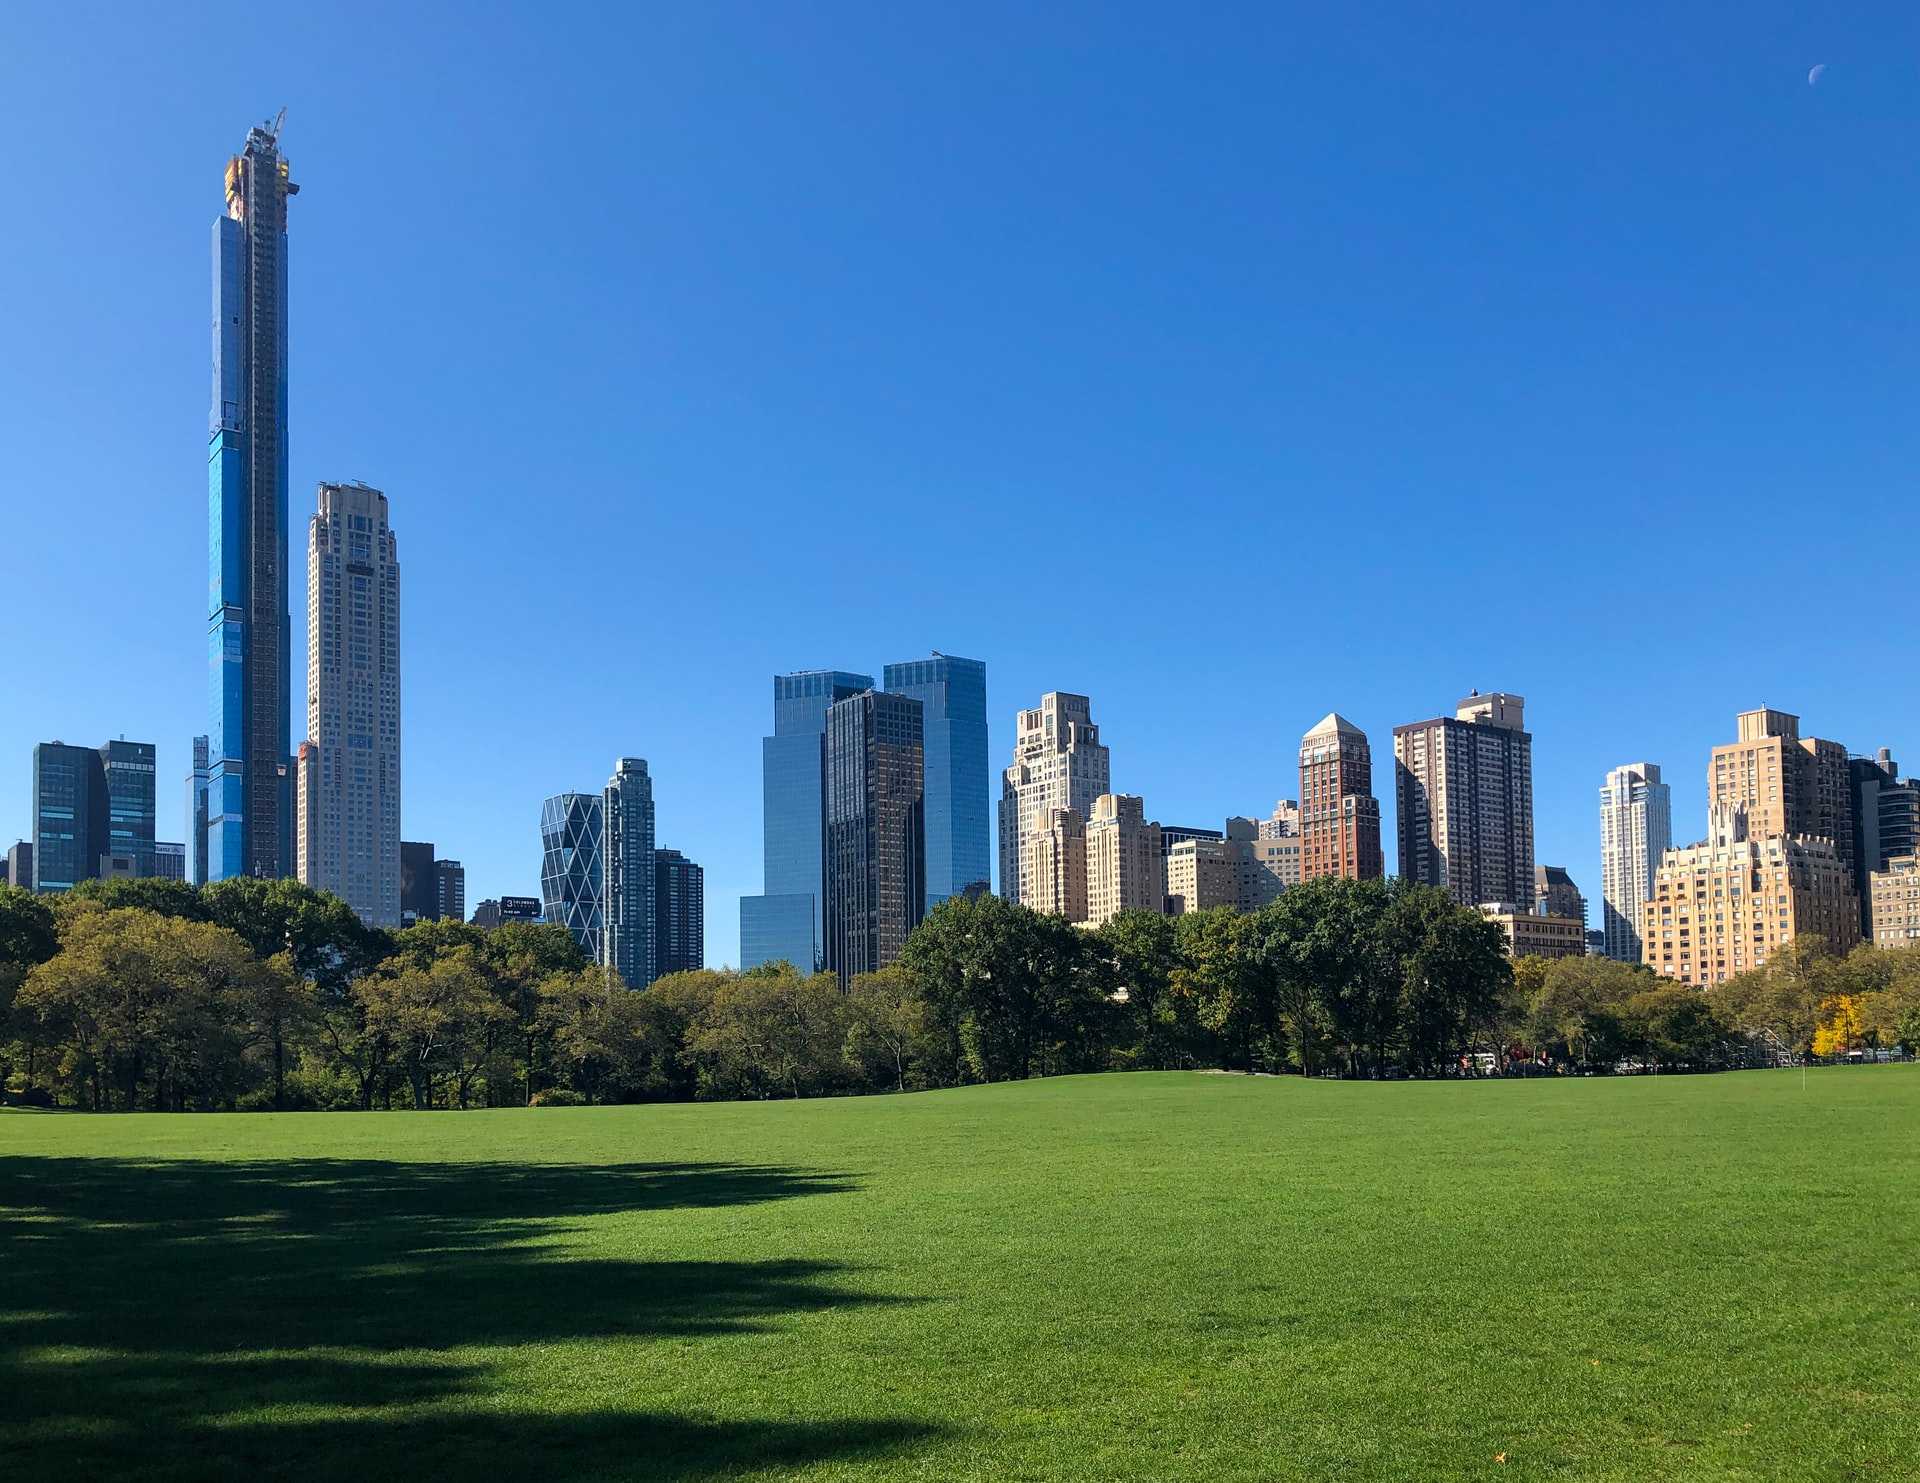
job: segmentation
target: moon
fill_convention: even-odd
[[[1820,81],[1828,68],[1828,64],[1822,63],[1812,67],[1807,76],[1807,82],[1810,87],[1816,86]]]

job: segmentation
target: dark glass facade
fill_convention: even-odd
[[[153,744],[118,740],[107,743],[100,750],[106,796],[105,832],[100,844],[96,873],[105,876],[150,876],[155,873],[156,750]]]
[[[432,920],[439,916],[438,891],[435,876],[436,847],[433,842],[402,841],[400,847],[400,906],[402,922]]]
[[[927,658],[884,666],[884,691],[917,699],[923,707],[926,853],[925,910],[977,884],[990,882],[992,853],[990,829],[989,752],[985,664],[980,661],[935,653]]]
[[[155,856],[155,749],[153,744],[115,741],[95,749],[55,742],[36,745],[33,760],[33,804],[32,889],[61,892],[83,880],[101,877],[151,876],[158,868]]]
[[[819,964],[823,929],[821,743],[827,709],[836,702],[872,689],[873,677],[848,672],[811,671],[773,677],[775,733],[763,739],[764,895],[741,898],[741,966],[747,969],[784,959],[809,973]],[[805,912],[796,907],[794,898],[805,898]]]
[[[207,842],[208,874],[213,879],[241,876],[284,877],[293,873],[287,471],[287,200],[297,191],[277,147],[277,130],[271,126],[249,130],[242,154],[232,157],[225,171],[225,214],[215,222],[213,241],[213,380],[208,451],[210,560],[209,653],[211,699]]]
[[[655,933],[659,975],[704,968],[704,870],[677,850],[660,849],[655,851],[654,879]]]
[[[106,835],[106,792],[102,753],[97,749],[54,742],[36,745],[33,756],[33,890],[45,892],[62,891],[96,875]]]
[[[465,921],[465,872],[461,861],[442,859],[433,862],[433,881],[437,919],[458,922]]]
[[[207,736],[196,736],[192,742],[192,770],[187,779],[187,796],[186,813],[188,824],[187,848],[189,877],[194,886],[206,885],[208,878],[208,848],[209,740]]]
[[[924,730],[922,702],[912,697],[869,691],[835,702],[826,713],[822,752],[824,803],[824,967],[838,975],[843,984],[857,974],[874,971],[896,961],[910,931],[922,920],[925,911]]]

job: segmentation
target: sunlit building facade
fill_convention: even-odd
[[[291,631],[288,600],[287,327],[287,201],[298,191],[278,150],[278,125],[253,128],[225,171],[225,213],[215,224],[213,244],[213,395],[209,446],[211,715],[209,733],[207,868],[209,878],[289,876],[295,865],[291,740]]]

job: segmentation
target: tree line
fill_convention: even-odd
[[[1755,1039],[1794,1049],[1920,1041],[1920,955],[1866,949],[1835,959],[1805,938],[1761,969],[1703,994],[1603,958],[1508,962],[1501,930],[1434,889],[1395,881],[1309,880],[1252,915],[1221,908],[1173,918],[1130,911],[1091,931],[989,896],[943,902],[911,936],[899,963],[848,984],[781,963],[754,970],[681,972],[631,992],[590,961],[561,926],[425,922],[397,930],[367,929],[343,902],[293,882],[240,879],[197,888],[160,880],[89,882],[53,898],[0,887],[0,1083],[22,1099],[100,1110],[435,1108],[857,1094],[1095,1070],[1213,1068],[1353,1076],[1428,1076],[1486,1067],[1609,1065],[1620,1056],[1701,1068],[1738,1063]]]

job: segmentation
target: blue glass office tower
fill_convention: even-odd
[[[925,911],[974,885],[988,887],[991,873],[990,778],[985,664],[979,661],[936,653],[932,657],[884,666],[884,691],[917,699],[922,703],[924,724]]]
[[[278,121],[249,131],[243,152],[230,160],[225,174],[225,210],[213,234],[213,384],[209,447],[211,712],[207,839],[208,875],[213,879],[242,875],[281,877],[294,873],[290,749],[290,628],[287,579],[287,201],[297,190],[277,149]]]
[[[763,739],[764,894],[740,899],[741,965],[745,970],[784,958],[806,973],[820,967],[823,930],[822,738],[828,706],[873,688],[872,676],[833,671],[810,671],[773,677],[775,733]]]
[[[602,962],[605,942],[605,865],[603,796],[598,794],[564,793],[547,799],[543,805],[541,827],[543,853],[541,883],[545,920],[566,926],[591,961]]]

